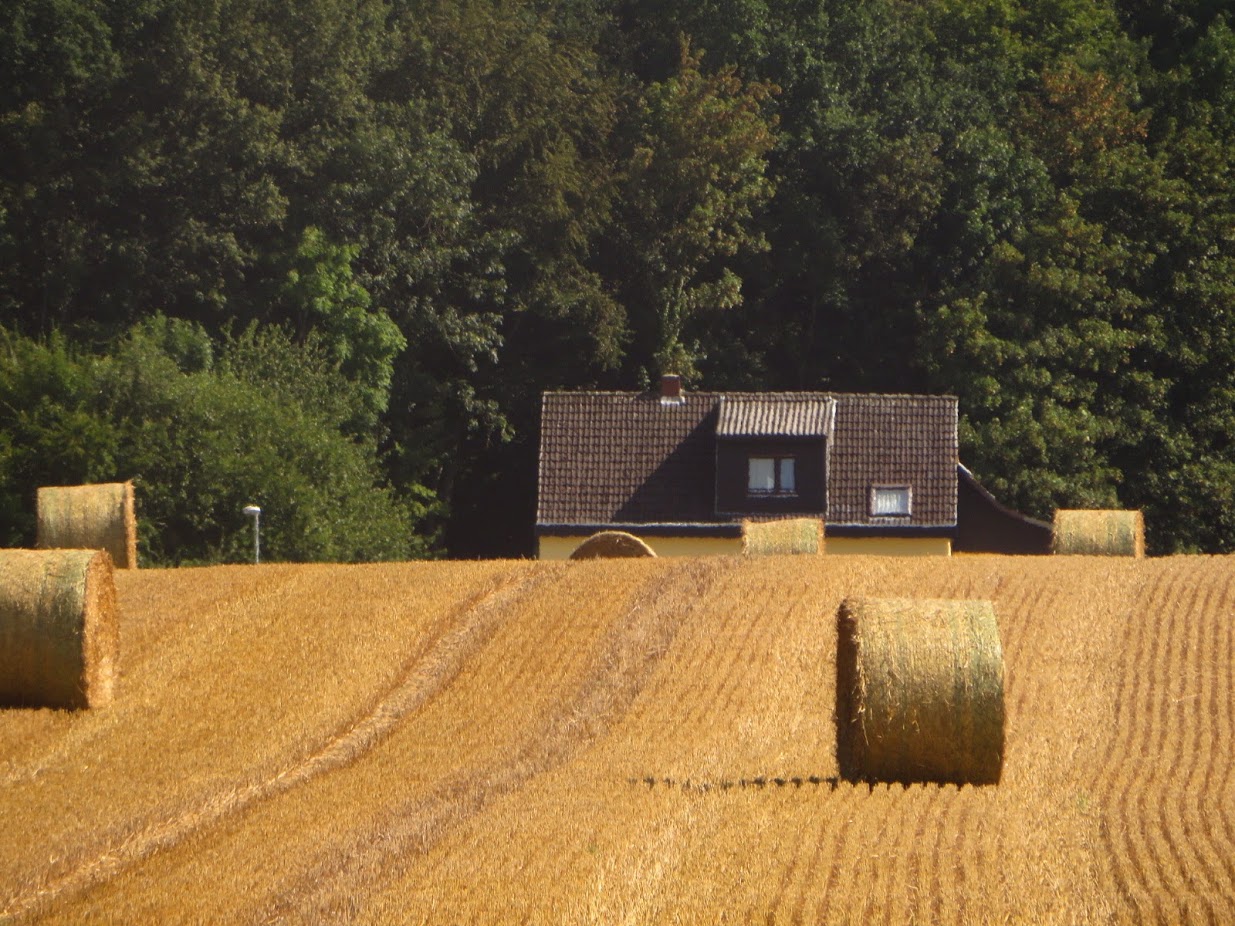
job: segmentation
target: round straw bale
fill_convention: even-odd
[[[61,487],[40,487],[37,494],[38,526],[36,546],[42,549],[107,549],[116,568],[137,568],[136,544],[137,540],[133,483],[127,482]]]
[[[621,531],[602,531],[591,536],[576,548],[571,555],[572,560],[604,558],[655,557],[655,553],[649,545],[635,535]]]
[[[771,520],[743,520],[743,551],[748,555],[810,554],[822,554],[824,547],[824,526],[822,520],[813,518],[787,518]]]
[[[1057,510],[1054,519],[1052,538],[1052,549],[1055,554],[1069,554],[1144,557],[1145,533],[1143,514],[1139,511],[1100,510]]]
[[[837,755],[842,777],[854,781],[998,783],[1002,769],[1004,749],[1003,657],[995,611],[990,601],[883,599],[845,599],[838,612],[837,720]]]
[[[118,658],[118,624],[113,568],[109,553],[100,550],[0,550],[0,704],[70,708],[105,706],[112,698]]]

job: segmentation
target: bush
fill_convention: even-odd
[[[262,506],[263,558],[299,561],[352,561],[407,558],[429,552],[429,541],[415,534],[416,523],[428,514],[434,499],[424,491],[401,497],[383,483],[374,435],[358,436],[342,430],[354,409],[347,381],[312,344],[300,346],[282,331],[250,329],[217,345],[196,325],[157,317],[133,329],[104,356],[83,355],[58,339],[40,344],[5,333],[0,361],[0,511],[9,516],[9,545],[32,541],[32,499],[36,485],[134,479],[138,490],[140,552],[144,563],[172,564],[244,561],[251,556],[251,533],[240,509],[250,503]]]

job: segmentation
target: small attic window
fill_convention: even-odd
[[[911,515],[912,491],[910,485],[872,485],[870,493],[870,514],[874,517],[902,517]]]

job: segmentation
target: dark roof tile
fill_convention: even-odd
[[[720,521],[715,511],[715,456],[718,427],[730,436],[829,436],[828,524],[947,527],[956,524],[957,405],[954,397],[799,393],[685,393],[682,403],[664,402],[656,395],[612,392],[549,392],[543,396],[537,522],[541,524],[672,523],[707,523]],[[871,518],[869,493],[873,484],[907,484],[913,486],[913,509],[910,518]]]

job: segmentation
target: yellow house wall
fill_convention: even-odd
[[[825,537],[825,555],[930,556],[951,556],[951,539],[944,537],[910,538],[845,537]],[[740,538],[641,537],[660,556],[696,556],[741,554],[744,549]],[[569,537],[540,537],[538,543],[538,555],[541,560],[566,560],[589,535]]]
[[[827,536],[825,540],[825,553],[829,555],[847,555],[852,554],[886,556],[951,556],[951,539],[946,537],[906,538],[859,537],[835,537]]]
[[[697,556],[739,554],[743,551],[741,537],[727,538],[650,537],[640,538],[651,547],[658,556]],[[538,538],[538,555],[541,560],[567,560],[574,551],[589,535],[568,537],[546,536]]]

